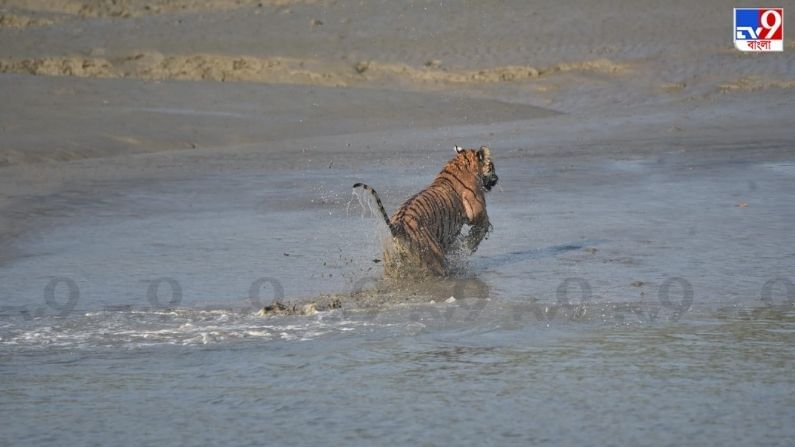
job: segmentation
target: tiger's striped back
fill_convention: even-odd
[[[453,186],[458,183],[461,176],[456,166],[446,166],[431,185],[408,199],[393,215],[389,221],[396,234],[402,234],[411,240],[422,240],[429,237],[440,244],[443,249],[451,247],[460,233],[465,221],[465,217],[461,211],[465,208],[462,199]]]

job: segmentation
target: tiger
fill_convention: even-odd
[[[459,246],[459,239],[464,223],[471,228],[463,241],[464,247],[470,254],[474,253],[492,228],[486,209],[485,194],[499,182],[488,146],[482,146],[478,149],[464,149],[456,144],[455,148],[456,155],[447,163],[429,186],[406,200],[390,218],[383,205],[377,192],[367,184],[357,182],[352,188],[360,188],[372,194],[391,234],[392,244],[384,248],[384,275],[389,278],[400,278],[418,276],[448,276],[450,272],[449,254]]]

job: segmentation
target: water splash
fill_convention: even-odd
[[[352,195],[346,206],[346,215],[350,218],[350,208],[355,198],[357,200],[361,211],[360,216],[363,220],[366,217],[380,217],[380,211],[377,206],[374,199],[371,194],[360,194],[356,188],[352,188]],[[366,214],[368,210],[370,214]]]
[[[148,346],[169,345],[199,345],[245,341],[308,340],[337,333],[352,331],[365,323],[348,319],[339,311],[320,312],[299,317],[276,317],[262,318],[252,313],[227,310],[180,309],[162,310],[100,311],[87,313],[66,318],[42,318],[27,322],[17,320],[6,326],[0,327],[0,350],[26,348],[99,348],[134,349]]]

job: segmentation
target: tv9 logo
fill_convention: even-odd
[[[783,52],[783,37],[784,19],[783,8],[734,8],[734,44],[738,50],[746,52]]]

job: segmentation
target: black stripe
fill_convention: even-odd
[[[475,191],[471,188],[466,185],[459,177],[451,173],[448,175],[453,178],[457,182],[465,189],[466,189],[474,194],[475,194]]]
[[[407,216],[411,216],[415,221],[425,220],[424,218],[425,214],[424,205],[422,202],[421,198],[418,197],[412,201],[412,206],[407,208],[406,213]]]
[[[436,236],[438,240],[442,240],[444,233],[444,228],[446,217],[444,200],[443,199],[444,194],[436,190],[432,190],[428,192],[434,199],[435,204],[434,211],[435,222],[436,226],[435,230]]]

